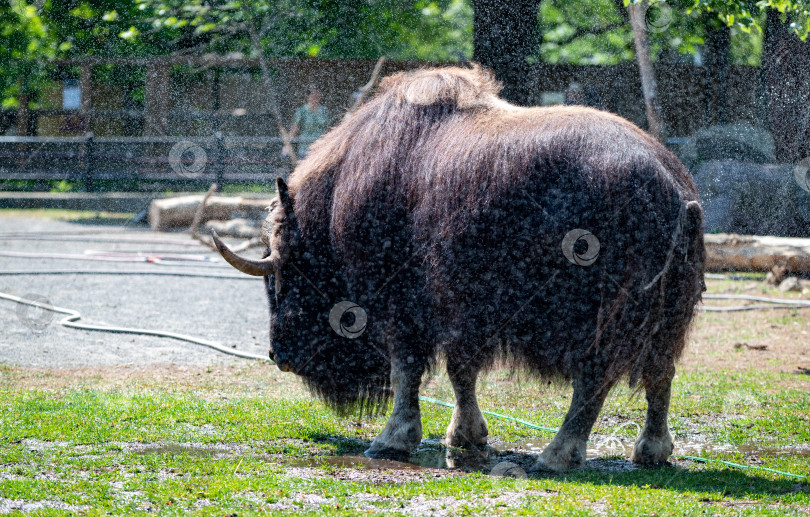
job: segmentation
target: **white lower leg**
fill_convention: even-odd
[[[391,385],[394,391],[394,407],[384,430],[373,442],[365,454],[372,457],[395,457],[409,454],[411,450],[420,443],[422,436],[421,418],[418,399],[418,391],[421,379],[420,377],[413,378],[413,374],[409,375],[402,369],[392,365]]]
[[[673,452],[674,446],[673,440],[668,428],[668,416],[671,388],[671,381],[667,379],[657,385],[647,388],[646,395],[648,405],[646,422],[640,437],[635,445],[631,459],[635,462],[644,465],[655,465],[665,463]]]
[[[451,375],[456,401],[451,421],[448,427],[444,442],[446,446],[459,447],[482,447],[486,445],[488,433],[487,425],[478,405],[475,390],[477,373],[469,371],[455,373]]]

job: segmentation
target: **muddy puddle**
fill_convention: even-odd
[[[775,447],[737,446],[725,444],[710,443],[703,441],[675,439],[675,443],[673,455],[699,456],[703,454],[738,453],[748,456],[769,456],[788,455],[810,457],[810,444],[803,444],[795,446]],[[587,459],[591,459],[620,456],[629,458],[633,451],[635,440],[610,436],[593,436],[587,447]],[[498,451],[506,451],[527,452],[534,455],[540,454],[545,447],[549,444],[550,440],[539,438],[495,447]]]
[[[166,443],[149,444],[134,450],[137,454],[146,455],[154,454],[158,455],[162,454],[177,455],[181,454],[198,457],[206,457],[225,456],[229,455],[233,452],[230,447],[219,445],[210,445],[166,442]]]
[[[445,449],[437,439],[426,439],[409,458],[404,458],[400,461],[368,458],[359,453],[333,456],[318,455],[302,458],[273,457],[273,461],[289,467],[327,467],[353,469],[421,471],[427,469],[458,469],[464,471],[478,471],[489,472],[506,462],[528,469],[534,462],[535,457],[551,442],[548,438],[533,438],[522,442],[495,444],[481,450]],[[779,448],[773,447],[737,447],[730,445],[676,439],[674,455],[697,456],[704,454],[733,453],[738,452],[748,456],[763,456],[794,455],[810,457],[810,443]],[[171,443],[161,443],[144,446],[136,451],[140,454],[183,454],[206,457],[223,457],[236,453],[235,449],[224,445],[214,445]],[[629,458],[632,452],[634,440],[609,436],[594,436],[588,444],[587,460]]]
[[[374,459],[356,455],[336,456],[314,456],[309,458],[283,459],[279,461],[285,465],[295,467],[311,467],[328,466],[338,468],[359,468],[387,470],[459,469],[466,471],[477,471],[490,472],[505,461],[529,468],[536,458],[551,441],[543,438],[536,438],[516,443],[497,444],[482,450],[454,450],[441,447],[438,440],[425,440],[419,448],[406,460],[401,461]],[[674,455],[697,456],[711,454],[739,452],[747,456],[797,455],[810,458],[810,444],[777,448],[737,447],[729,445],[692,441],[676,440]],[[608,458],[629,458],[632,453],[634,440],[621,440],[614,437],[597,438],[588,444],[587,459],[592,460]]]

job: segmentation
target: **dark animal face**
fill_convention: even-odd
[[[269,215],[263,227],[262,238],[268,249],[261,260],[252,260],[237,256],[215,237],[220,252],[229,263],[243,272],[264,278],[270,309],[270,354],[281,370],[299,375],[312,390],[334,408],[342,412],[354,409],[374,411],[387,401],[390,369],[387,353],[374,344],[365,329],[368,323],[364,309],[346,301],[346,290],[327,242],[312,242],[302,243],[296,226],[292,202],[283,181],[278,181],[279,196],[271,205]]]
[[[273,275],[265,278],[265,282],[270,312],[270,354],[282,371],[295,373],[310,378],[324,358],[320,357],[325,351],[338,348],[337,344],[330,343],[338,336],[332,334],[328,324],[329,298],[321,294],[310,276],[320,280],[320,275],[315,275],[311,264],[306,263],[315,260],[306,253],[299,253],[298,249],[294,249]]]

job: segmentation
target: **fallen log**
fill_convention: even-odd
[[[776,268],[784,268],[785,273],[810,273],[810,238],[791,238],[767,236],[754,236],[731,234],[706,234],[704,240],[707,253],[707,269],[711,271],[727,270],[768,272]]]
[[[163,231],[180,228],[188,228],[193,221],[204,196],[200,195],[185,196],[153,200],[149,210],[149,220],[151,228],[156,231]],[[226,220],[236,218],[263,220],[266,216],[270,200],[248,199],[240,197],[211,196],[207,201],[204,213],[199,223],[203,223],[209,220]]]
[[[218,220],[212,220],[205,223],[205,228],[209,234],[212,229],[216,231],[218,235],[243,239],[249,239],[261,236],[261,230],[258,224],[253,224],[253,220],[238,218],[224,221]]]

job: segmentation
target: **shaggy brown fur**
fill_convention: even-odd
[[[700,214],[691,216],[684,231],[671,242],[686,202],[697,200],[697,193],[685,168],[672,154],[646,133],[619,116],[583,107],[517,108],[497,98],[498,85],[490,74],[477,67],[471,69],[449,68],[396,74],[383,80],[380,93],[348,120],[313,145],[310,154],[289,179],[302,240],[327,235],[341,262],[351,269],[364,263],[365,247],[384,243],[369,243],[365,221],[380,214],[401,211],[407,220],[405,232],[420,259],[429,261],[433,303],[451,307],[445,317],[455,320],[452,325],[466,326],[450,313],[467,318],[469,311],[457,311],[461,293],[446,293],[463,278],[492,271],[483,265],[499,247],[524,248],[524,255],[536,256],[528,247],[547,241],[542,254],[556,254],[555,265],[571,270],[559,252],[559,242],[568,230],[582,226],[598,236],[604,249],[597,266],[576,271],[571,278],[554,280],[553,288],[575,279],[599,295],[599,312],[583,322],[593,334],[578,346],[572,342],[547,345],[551,354],[530,353],[513,348],[504,349],[544,374],[569,376],[585,353],[609,335],[625,342],[601,344],[614,350],[608,379],[629,373],[634,384],[646,369],[653,374],[662,358],[652,349],[652,333],[661,331],[665,286],[669,277],[679,282],[669,312],[676,318],[665,354],[668,359],[680,356],[693,304],[698,300],[703,254]],[[485,230],[518,240],[480,251],[479,259],[472,264],[459,264],[458,258],[476,255],[458,247],[483,225]],[[653,290],[639,291],[661,271],[673,245],[680,261]],[[521,228],[512,232],[490,226],[492,213],[498,211],[497,224]],[[469,267],[467,274],[453,274],[448,268]],[[526,218],[539,223],[534,232],[526,227]],[[542,208],[548,212],[542,218],[532,214]],[[535,236],[537,243],[520,241]],[[393,235],[403,230],[389,227]],[[685,259],[690,271],[682,271]],[[543,347],[541,338],[534,346]]]
[[[275,359],[302,377],[324,399],[337,408],[378,406],[386,401],[389,384],[396,392],[393,416],[368,453],[376,457],[409,450],[421,437],[418,403],[419,380],[439,354],[445,355],[460,405],[447,432],[449,445],[479,444],[486,442],[486,426],[474,399],[476,375],[502,357],[539,375],[574,380],[574,400],[559,435],[540,459],[540,467],[563,471],[584,461],[584,443],[608,391],[622,375],[648,389],[648,425],[633,457],[643,463],[663,461],[672,450],[666,423],[670,384],[702,286],[703,263],[702,214],[689,174],[671,153],[641,130],[618,116],[584,107],[518,108],[497,98],[498,85],[489,73],[475,67],[438,69],[396,74],[383,80],[379,94],[309,148],[310,154],[291,175],[289,197],[282,195],[268,220],[269,253],[280,258],[276,279],[283,273],[283,282],[266,282],[271,306],[271,335]],[[358,339],[340,337],[325,323],[331,307],[341,299],[357,303],[368,312],[368,330]],[[566,234],[575,228],[590,231],[602,245],[596,262],[578,266],[567,259],[561,247]],[[572,252],[583,254],[580,241]]]

